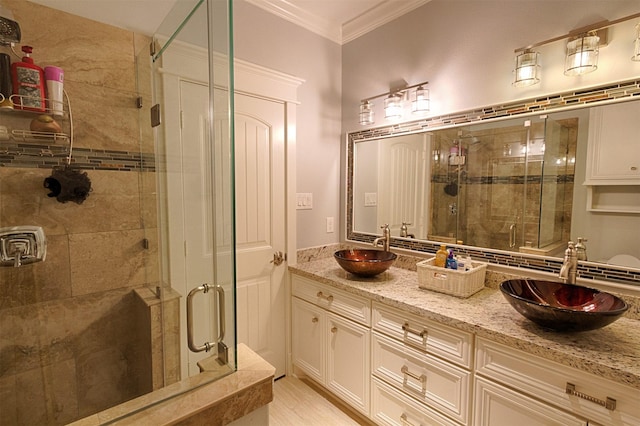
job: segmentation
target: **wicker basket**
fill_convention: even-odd
[[[485,275],[487,267],[486,263],[472,261],[472,269],[467,271],[447,269],[434,266],[435,257],[417,263],[418,281],[419,287],[424,289],[431,290],[455,296],[465,298],[470,296],[481,290],[484,286]]]

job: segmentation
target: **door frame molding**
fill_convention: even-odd
[[[246,61],[234,58],[233,71],[235,93],[258,97],[283,103],[285,114],[285,195],[286,199],[285,236],[287,266],[297,264],[296,223],[296,128],[298,98],[298,88],[306,80]],[[162,54],[162,65],[159,69],[163,86],[163,130],[166,140],[180,140],[180,119],[179,102],[179,81],[184,80],[205,84],[209,83],[209,53],[207,49],[182,42],[174,40],[171,48]],[[290,300],[291,288],[288,272],[285,276],[285,292],[286,298],[285,327],[286,375],[291,372],[290,330],[291,308]],[[214,86],[223,88],[227,88],[228,61],[226,56],[213,52]],[[176,284],[184,289],[185,269],[183,260],[173,257],[166,268],[172,287]],[[170,232],[170,252],[182,247],[184,239],[183,229]],[[171,210],[175,216],[177,209],[171,207],[174,203],[168,202],[166,208]],[[182,319],[186,314],[181,314],[181,333],[186,332]],[[164,45],[169,39],[158,37],[158,41]],[[165,155],[174,155],[174,152],[161,152]],[[154,99],[154,103],[160,103],[159,99]],[[164,209],[160,209],[160,214],[164,214]],[[184,377],[185,368],[181,366]],[[181,347],[181,353],[186,349]]]

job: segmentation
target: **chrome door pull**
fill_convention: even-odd
[[[223,340],[225,336],[225,312],[224,291],[221,285],[213,285],[203,284],[203,285],[195,288],[190,291],[187,297],[187,330],[188,346],[191,351],[196,352],[200,352],[204,351],[209,352],[217,344],[219,345]],[[194,342],[193,337],[193,297],[200,292],[206,293],[210,290],[215,291],[218,308],[219,324],[218,322],[219,331],[217,339],[213,342],[206,342],[198,347]]]
[[[401,368],[401,371],[404,377],[403,380],[403,384],[406,386],[408,379],[408,377],[410,377],[422,383],[422,394],[426,394],[427,377],[423,374],[419,376],[415,374],[410,372],[407,366],[406,365]]]
[[[569,382],[567,382],[565,391],[566,393],[602,406],[611,411],[615,411],[617,401],[614,399],[606,396],[606,400],[602,400],[589,395],[583,393],[576,390],[576,386]]]

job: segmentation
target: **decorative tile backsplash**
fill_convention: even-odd
[[[134,171],[155,171],[155,157],[153,153],[146,153],[98,149],[74,148],[72,152],[72,159],[71,166],[78,169],[93,170]],[[1,143],[0,148],[0,166],[30,168],[49,168],[66,165],[70,147],[66,145],[23,143]]]

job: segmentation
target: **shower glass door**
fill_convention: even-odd
[[[200,0],[192,2],[178,2],[154,37],[154,52],[152,56],[153,103],[161,106],[152,115],[152,125],[155,130],[159,213],[160,221],[159,233],[162,269],[160,291],[179,301],[163,311],[165,381],[172,382],[207,370],[220,377],[236,370],[234,212],[233,159],[232,66],[230,2]]]

